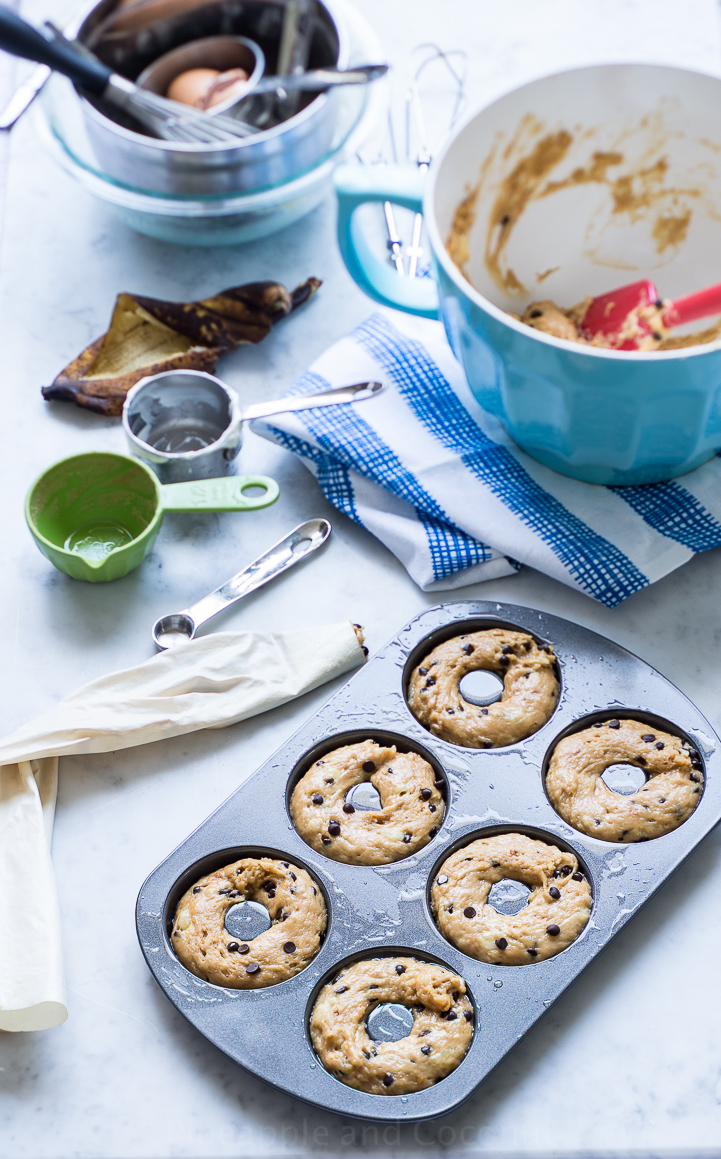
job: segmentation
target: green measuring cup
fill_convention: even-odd
[[[138,566],[155,544],[165,511],[248,511],[271,505],[279,496],[279,485],[270,477],[242,475],[163,485],[149,468],[134,458],[107,452],[89,452],[61,460],[44,472],[31,487],[26,502],[26,520],[38,548],[59,570],[73,577],[91,582],[106,582],[123,577]]]

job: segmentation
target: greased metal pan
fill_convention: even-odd
[[[616,644],[573,623],[525,607],[487,602],[460,602],[430,608],[413,619],[150,875],[137,898],[137,930],[146,961],[165,994],[200,1032],[242,1066],[290,1094],[339,1114],[387,1121],[432,1119],[459,1106],[721,819],[721,762],[718,736],[692,702],[649,665]],[[443,964],[464,977],[475,1009],[474,1037],[466,1057],[453,1073],[427,1090],[405,1096],[375,1096],[348,1087],[326,1071],[311,1048],[308,1018],[319,989],[341,966],[357,958],[406,953]],[[489,966],[468,957],[446,941],[435,925],[429,907],[429,885],[441,861],[460,845],[478,836],[511,829],[544,838],[575,852],[592,885],[593,907],[588,925],[576,941],[555,957],[527,966]],[[261,853],[296,862],[310,872],[324,891],[329,917],[326,938],[314,962],[297,976],[276,986],[253,991],[228,990],[205,982],[185,970],[171,948],[168,934],[178,899],[197,878],[240,857]],[[634,844],[615,844],[587,837],[566,824],[553,809],[544,790],[544,767],[557,739],[579,723],[629,714],[690,740],[701,755],[706,781],[697,809],[678,829],[660,838]],[[366,867],[337,863],[312,850],[292,827],[287,802],[294,783],[324,751],[369,737],[422,753],[447,780],[447,810],[437,836],[421,852],[388,866]],[[435,738],[414,719],[406,703],[405,686],[412,667],[443,638],[495,626],[517,628],[555,646],[561,685],[558,707],[548,722],[531,737],[507,748],[470,751]]]

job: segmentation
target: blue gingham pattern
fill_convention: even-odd
[[[422,590],[450,589],[512,573],[521,563],[536,568],[612,607],[700,552],[721,545],[721,465],[718,456],[681,480],[640,487],[603,487],[565,478],[529,458],[512,442],[496,419],[479,409],[448,346],[441,324],[378,312],[327,351],[288,393],[298,395],[366,379],[383,380],[389,389],[374,400],[353,406],[312,410],[254,423],[255,430],[303,458],[332,504],[379,538],[401,561]]]

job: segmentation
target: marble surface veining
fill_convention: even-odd
[[[148,872],[334,690],[326,687],[272,713],[225,731],[193,735],[139,750],[63,760],[54,848],[63,919],[70,1013],[66,1025],[38,1035],[0,1034],[0,1156],[7,1159],[390,1155],[717,1154],[721,1140],[721,1007],[717,996],[721,929],[718,907],[721,842],[714,834],[564,996],[462,1109],[437,1124],[378,1127],[342,1119],[284,1096],[236,1067],[186,1024],[156,987],[142,961],[132,917],[137,889]],[[47,159],[28,117],[13,134],[2,243],[2,627],[0,728],[9,731],[83,682],[152,654],[149,629],[156,616],[200,597],[304,517],[330,515],[334,536],[324,554],[245,602],[225,618],[227,628],[281,628],[348,617],[364,624],[373,651],[416,611],[438,600],[421,593],[382,545],[330,509],[302,465],[253,436],[243,450],[243,468],[273,474],[281,481],[282,500],[261,514],[168,515],[155,551],[139,570],[115,584],[88,586],[62,576],[37,552],[23,524],[22,499],[31,480],[51,461],[82,449],[123,449],[118,423],[40,399],[39,387],[105,327],[116,293],[125,289],[152,296],[193,298],[239,282],[271,277],[293,285],[314,273],[325,281],[316,299],[257,346],[226,358],[221,372],[249,400],[274,397],[330,343],[363,319],[372,308],[344,271],[334,244],[334,208],[331,201],[284,234],[244,247],[194,252],[144,238],[123,227]],[[484,0],[357,0],[397,67],[395,97],[402,99],[412,45],[431,40],[470,52],[469,102],[473,104],[553,69],[600,61],[642,59],[721,72],[721,28],[715,0],[511,0],[503,5]],[[525,603],[568,617],[612,637],[657,667],[696,701],[718,729],[721,725],[719,551],[705,554],[612,612],[534,572],[462,590],[458,596]],[[34,0],[27,13],[60,18],[62,5]]]

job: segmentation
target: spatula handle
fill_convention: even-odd
[[[15,56],[41,63],[66,76],[74,83],[93,95],[102,96],[113,71],[98,60],[86,57],[63,40],[48,40],[38,31],[5,6],[0,5],[0,48]]]
[[[715,285],[675,301],[663,312],[663,323],[670,328],[717,314],[721,314],[721,285]]]

